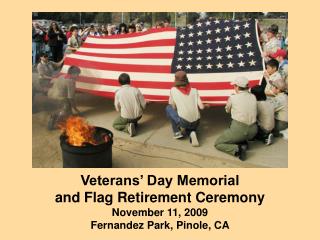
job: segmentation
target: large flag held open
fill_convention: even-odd
[[[71,54],[66,57],[62,73],[66,73],[69,66],[75,65],[81,68],[81,75],[77,83],[78,90],[105,97],[113,97],[115,92],[119,88],[118,77],[122,72],[130,74],[132,85],[139,88],[147,100],[154,101],[168,101],[169,90],[173,85],[175,71],[183,70],[187,72],[191,86],[198,89],[203,102],[215,105],[224,105],[233,91],[230,82],[237,76],[247,76],[251,85],[258,84],[262,77],[264,67],[259,40],[256,20],[241,21],[237,20],[205,20],[184,28],[173,28],[151,29],[145,32],[105,37],[88,37],[80,49],[75,53]]]

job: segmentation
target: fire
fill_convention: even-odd
[[[86,143],[90,143],[91,144],[96,145],[96,140],[95,142],[94,136],[95,128],[87,123],[87,122],[84,118],[77,116],[72,116],[68,118],[64,124],[60,125],[60,127],[63,131],[67,138],[68,143],[74,146],[82,146]]]

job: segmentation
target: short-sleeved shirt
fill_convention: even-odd
[[[270,39],[265,45],[264,47],[264,51],[268,53],[268,54],[272,54],[276,53],[277,50],[281,48],[281,43],[278,39],[274,37],[275,38]]]
[[[63,76],[60,76],[60,77],[54,80],[54,83],[53,87],[56,92],[56,94],[57,98],[62,99],[69,98],[67,99],[72,99],[75,97],[76,85],[75,80],[71,79],[72,78],[67,78]]]
[[[255,96],[247,91],[240,91],[238,94],[232,95],[229,98],[227,104],[225,108],[227,113],[231,112],[231,117],[232,119],[245,124],[247,125],[251,125],[255,123],[256,123],[257,117],[257,101]]]
[[[53,61],[48,61],[48,63],[39,62],[39,64],[37,66],[37,70],[40,78],[45,75],[46,76],[52,77],[56,72],[57,68],[59,67],[58,63],[52,62]]]
[[[282,79],[282,77],[278,71],[276,71],[276,72],[269,76],[269,78],[266,78],[267,84],[265,88],[265,92],[266,94],[271,93],[273,87],[270,83],[269,81],[273,82],[274,81],[279,80],[277,79]]]
[[[284,60],[281,64],[280,62],[279,68],[279,72],[285,82],[288,88],[288,64],[287,60]]]
[[[257,122],[260,127],[267,131],[272,131],[274,127],[275,123],[274,122],[274,106],[272,102],[270,101],[257,101],[257,109],[258,113],[257,118]]]
[[[76,48],[80,48],[81,44],[81,40],[80,39],[75,37],[72,35],[68,40],[68,44],[67,42],[68,47]],[[73,50],[69,50],[67,49],[66,53],[71,53],[76,51]]]
[[[135,119],[143,115],[143,109],[145,109],[146,105],[146,103],[143,96],[141,92],[138,88],[133,87],[129,85],[123,85],[121,88],[116,91],[114,104],[117,111],[120,111],[121,118],[122,117],[126,119]]]
[[[200,115],[199,108],[203,108],[203,105],[197,89],[193,88],[192,87],[189,94],[185,94],[175,87],[172,87],[170,91],[169,104],[175,106],[177,110],[178,116],[191,123],[196,121],[200,119]]]
[[[275,119],[286,122],[288,122],[288,96],[284,93],[279,93],[271,100],[274,105],[275,111]]]

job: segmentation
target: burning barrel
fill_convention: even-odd
[[[74,116],[67,119],[66,123],[62,125],[63,132],[60,137],[60,144],[62,152],[63,164],[63,168],[112,168],[112,152],[113,136],[112,132],[104,128],[91,126],[87,124],[83,118]]]

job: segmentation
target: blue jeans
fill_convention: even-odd
[[[176,110],[170,105],[169,104],[166,108],[166,113],[171,122],[173,132],[175,133],[180,131],[180,127],[181,128],[185,129],[185,133],[184,131],[183,134],[189,136],[192,131],[196,131],[199,125],[200,121],[201,120],[198,120],[194,122],[189,122],[186,120],[180,117],[179,116]]]
[[[32,65],[34,66],[36,63],[37,52],[36,51],[36,42],[32,42]]]

